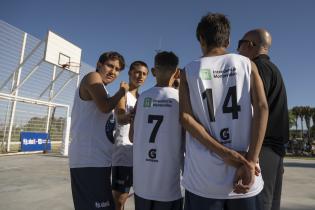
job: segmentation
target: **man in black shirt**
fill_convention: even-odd
[[[263,145],[261,150],[259,163],[260,163],[262,175],[265,183],[264,188],[260,196],[262,203],[262,209],[267,210],[280,210],[280,205],[282,184],[283,172],[283,158],[285,154],[285,145],[288,141],[289,127],[287,99],[285,87],[281,74],[276,65],[271,62],[268,54],[272,39],[270,33],[264,29],[254,29],[245,34],[238,44],[238,49],[239,53],[251,59],[257,66],[260,75],[264,84],[265,93],[267,98],[269,109],[269,115],[267,128]]]

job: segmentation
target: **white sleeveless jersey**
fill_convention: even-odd
[[[133,157],[132,152],[133,151],[132,144],[129,139],[129,134],[130,124],[122,125],[118,124],[117,122],[114,138],[115,136],[115,145],[113,150],[112,161],[112,165],[115,166],[126,166],[131,167],[133,164],[132,155]],[[136,97],[129,92],[127,92],[126,95],[126,112],[128,113],[133,109],[135,105],[137,100]]]
[[[234,54],[220,55],[222,56],[204,57],[192,62],[185,67],[186,74],[193,114],[197,121],[201,123],[209,133],[212,136],[225,146],[237,151],[247,151],[250,143],[250,138],[252,114],[250,91],[250,84],[251,64],[249,59],[240,55]],[[233,181],[236,169],[225,164],[221,158],[201,145],[198,141],[187,132],[186,135],[186,146],[185,165],[183,183],[184,187],[189,191],[197,195],[208,198],[221,199],[227,199],[251,197],[258,194],[263,189],[263,182],[261,176],[256,177],[255,182],[248,193],[244,194],[237,194],[233,193]]]
[[[176,89],[169,87],[154,87],[141,94],[138,99],[134,124],[134,149],[133,156],[134,160],[133,171],[133,183],[135,193],[142,198],[159,201],[171,201],[176,200],[182,197],[180,185],[180,170],[183,159],[183,151],[181,135],[181,127],[179,121],[179,115],[178,92]]]
[[[94,101],[85,101],[80,98],[79,93],[79,87],[75,94],[72,112],[71,123],[71,138],[72,138],[69,150],[69,162],[70,168],[93,167],[110,167],[111,163],[113,139],[114,119],[112,113],[105,114],[100,111],[99,110]],[[107,94],[107,91],[104,85],[105,90]]]

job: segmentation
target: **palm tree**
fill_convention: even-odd
[[[303,112],[302,110],[302,112],[306,123],[307,130],[308,129],[307,133],[308,141],[310,138],[310,128],[311,114],[311,110],[310,106],[306,106],[302,107]]]
[[[295,117],[295,126],[296,130],[295,135],[297,135],[298,123],[298,119],[300,115],[300,110],[298,106],[294,106],[296,107],[293,107],[291,111],[292,113]]]
[[[289,110],[289,127],[290,129],[294,126],[296,125],[296,117],[292,110],[293,109]]]
[[[289,112],[289,129],[290,129],[294,126],[296,126],[297,122],[296,115],[294,114],[292,109],[290,109]],[[291,133],[293,132],[290,132],[290,138],[291,140],[293,136],[294,137],[295,136]]]
[[[300,106],[299,108],[300,112],[299,110],[301,122],[301,135],[303,141],[304,139],[304,134],[303,136],[304,132],[304,119],[306,111],[304,107],[305,106]]]
[[[312,110],[310,111],[312,120],[313,122],[313,126],[311,126],[315,128],[315,108],[314,107],[310,109]],[[315,133],[313,137],[314,139],[315,137]]]

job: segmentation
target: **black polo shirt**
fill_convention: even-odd
[[[287,98],[285,86],[280,72],[276,65],[271,62],[268,55],[262,54],[255,58],[253,61],[257,66],[260,75],[263,82],[266,96],[269,108],[269,114],[267,127],[264,141],[263,145],[271,148],[275,152],[281,156],[285,156],[285,143],[287,143],[289,136],[289,124],[288,113]]]

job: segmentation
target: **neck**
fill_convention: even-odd
[[[268,52],[264,51],[260,51],[254,55],[251,59],[254,59],[261,55],[268,55]]]
[[[129,83],[129,90],[128,91],[134,95],[135,97],[138,91],[139,87],[134,86],[132,83]]]
[[[227,49],[223,47],[215,47],[217,48],[206,49],[204,50],[203,55],[205,57],[214,56],[223,55],[229,53],[225,50]]]
[[[157,81],[156,85],[154,86],[159,87],[172,87],[172,85],[174,81],[169,80],[167,81]]]

